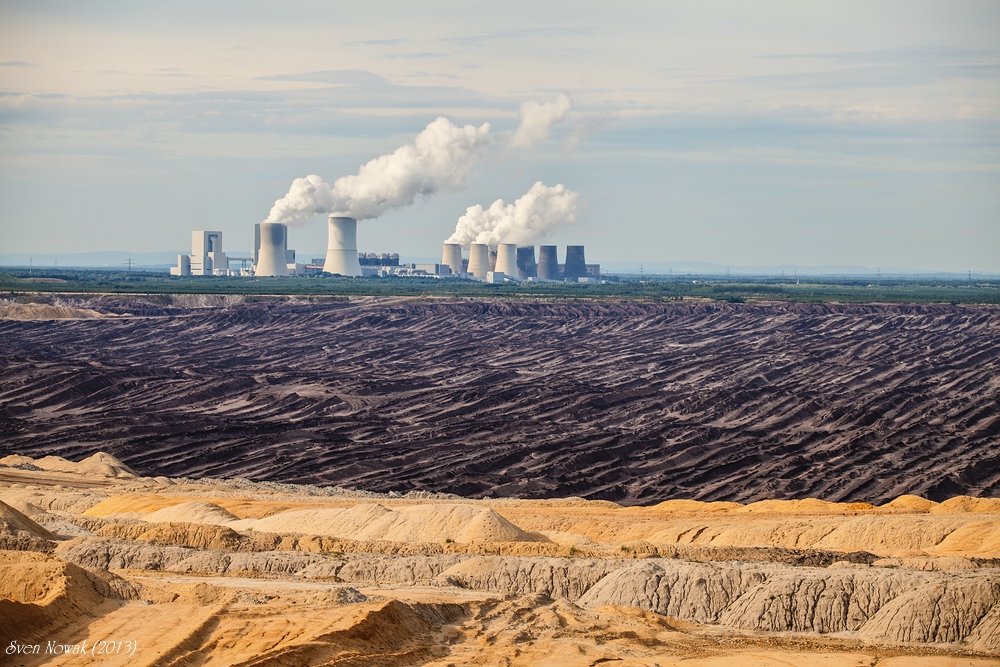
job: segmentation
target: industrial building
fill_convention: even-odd
[[[534,246],[518,246],[512,243],[500,243],[494,249],[483,243],[471,243],[468,247],[468,259],[463,258],[463,248],[460,244],[444,243],[441,263],[401,263],[398,253],[359,253],[357,247],[357,220],[349,217],[330,215],[328,219],[328,246],[325,258],[314,258],[310,264],[296,263],[296,252],[288,248],[288,228],[285,224],[264,222],[255,225],[253,250],[250,258],[229,258],[222,249],[222,231],[192,231],[192,254],[178,256],[178,264],[170,269],[171,275],[224,276],[235,275],[269,277],[315,275],[323,273],[354,277],[385,276],[414,276],[473,279],[490,283],[513,281],[559,281],[584,282],[601,280],[600,265],[586,263],[583,245],[566,246],[565,263],[559,263],[557,245],[538,246],[537,262]],[[229,269],[233,261],[244,262],[240,270]]]
[[[469,247],[469,260],[462,260],[462,248],[459,244],[445,243],[443,248],[442,263],[450,267],[454,275],[465,276],[485,282],[503,282],[507,280],[595,282],[601,279],[600,264],[586,264],[584,246],[566,246],[566,261],[563,265],[558,262],[557,245],[540,245],[537,264],[535,258],[535,247],[501,243],[494,252],[485,244],[471,243]]]
[[[255,235],[254,248],[251,255],[254,276],[267,277],[295,275],[304,275],[306,266],[297,263],[295,250],[288,248],[288,231],[286,225],[278,223],[257,223],[255,227]]]
[[[188,255],[178,255],[178,265],[170,268],[170,274],[180,276],[192,276],[230,275],[229,260],[222,248],[222,232],[214,231],[194,230],[192,234],[192,253]]]

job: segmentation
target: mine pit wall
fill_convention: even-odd
[[[885,306],[487,302],[387,304],[297,300],[252,303],[251,297],[175,297],[72,300],[77,306],[163,316],[64,321],[0,321],[0,396],[7,448],[34,456],[53,454],[78,458],[104,448],[145,474],[242,477],[348,486],[377,491],[419,489],[477,495],[544,497],[579,495],[641,505],[671,498],[748,501],[776,497],[883,502],[905,492],[940,500],[957,494],[1000,495],[1000,461],[990,453],[999,430],[1000,311],[946,306]]]

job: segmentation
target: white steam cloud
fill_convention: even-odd
[[[330,186],[316,175],[295,179],[288,193],[274,204],[266,221],[288,224],[302,224],[314,215],[332,213],[362,220],[378,217],[390,210],[412,205],[418,195],[428,196],[437,192],[461,189],[478,156],[491,140],[490,125],[458,127],[442,116],[429,124],[413,141],[390,154],[372,160],[360,168],[357,174],[341,177]]]
[[[568,117],[572,109],[572,102],[569,96],[565,94],[559,94],[555,101],[550,103],[542,103],[531,101],[522,104],[520,108],[520,126],[511,138],[510,143],[514,148],[526,148],[535,145],[548,138],[552,126]]]
[[[441,117],[431,123],[410,143],[389,154],[374,159],[361,167],[356,175],[344,176],[329,184],[316,174],[295,179],[286,195],[275,202],[265,222],[302,225],[315,215],[332,213],[362,220],[379,217],[388,211],[413,204],[418,196],[430,196],[439,192],[462,190],[465,186],[467,177],[494,137],[487,122],[478,127],[470,125],[460,127]],[[507,135],[507,143],[513,147],[527,148],[549,137],[552,125],[566,118],[572,109],[572,102],[567,95],[561,93],[553,103],[527,102],[520,107],[521,122],[517,130]]]
[[[575,223],[579,194],[561,185],[547,186],[537,181],[526,193],[512,204],[508,204],[501,199],[496,200],[488,209],[478,204],[468,208],[465,215],[459,218],[455,231],[445,242],[466,245],[473,242],[495,246],[500,243],[532,244],[559,226]]]

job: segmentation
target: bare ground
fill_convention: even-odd
[[[828,500],[882,502],[908,492],[939,500],[958,494],[990,497],[1000,491],[1000,309],[890,305],[552,303],[393,301],[242,301],[171,303],[158,299],[79,297],[56,305],[135,317],[0,321],[0,453],[81,457],[105,449],[144,475],[228,476],[346,486],[376,491],[426,490],[467,496],[582,497],[636,504],[675,498],[750,501],[758,499],[820,497]]]

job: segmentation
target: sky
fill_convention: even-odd
[[[189,251],[191,229],[222,230],[227,251],[249,251],[254,230],[295,179],[315,173],[329,183],[406,144],[440,115],[459,126],[488,124],[499,136],[517,129],[521,104],[570,97],[573,111],[535,145],[514,151],[497,145],[476,162],[464,184],[359,223],[358,250],[435,257],[469,207],[520,198],[538,181],[580,193],[576,222],[556,226],[540,243],[587,245],[587,261],[706,262],[736,266],[765,265],[901,267],[926,270],[1000,272],[1000,3],[954,1],[566,2],[382,2],[240,1],[0,0],[0,253],[33,253]],[[303,256],[322,256],[327,243],[323,215],[289,231],[289,244]]]

